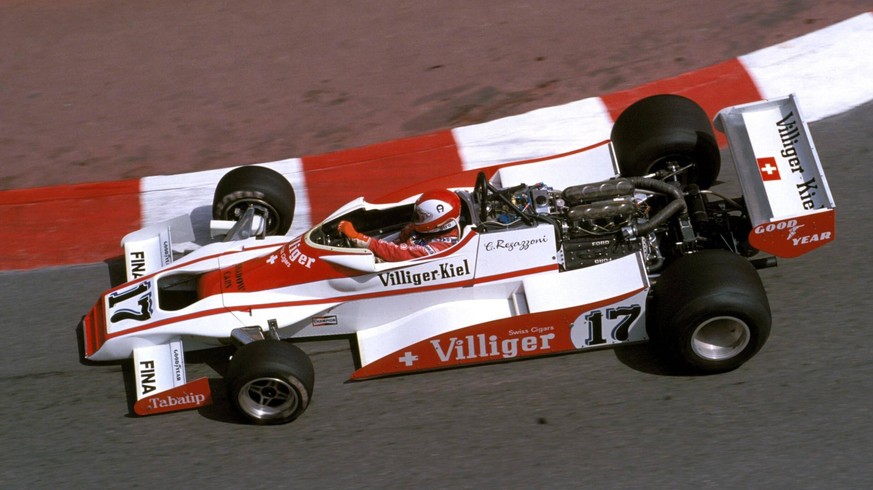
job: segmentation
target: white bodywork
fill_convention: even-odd
[[[588,305],[616,306],[628,301],[642,308],[648,281],[640,258],[635,254],[614,262],[569,272],[559,272],[555,229],[548,224],[481,235],[468,225],[461,241],[450,253],[402,262],[378,262],[368,250],[329,247],[316,244],[307,235],[290,241],[285,236],[208,244],[170,264],[166,252],[179,235],[190,241],[190,224],[182,217],[134,233],[124,239],[130,282],[106,293],[92,315],[96,323],[101,313],[105,321],[102,343],[87,356],[94,361],[125,358],[141,350],[181,340],[188,350],[227,343],[235,329],[257,325],[265,332],[271,323],[277,325],[282,338],[355,335],[362,370],[403,348],[473,326],[505,321],[513,327],[502,335],[512,339],[527,320],[543,313],[582,308],[572,324]],[[353,271],[251,292],[233,292],[232,286],[222,294],[210,295],[174,312],[160,308],[159,280],[179,274],[200,274],[260,258],[265,267],[284,263],[283,271],[303,274],[327,264]],[[549,180],[571,183],[605,180],[616,175],[617,168],[611,145],[604,143],[589,149],[547,159],[508,166],[497,171],[490,180],[499,186]],[[413,202],[415,196],[395,205],[372,205],[359,198],[336,212],[327,221],[359,209],[381,209]],[[577,328],[570,342],[549,342],[548,350],[556,352],[587,346]],[[620,341],[645,341],[644,315],[635,315],[633,333]],[[512,357],[499,349],[501,358]],[[511,319],[520,318],[517,329]]]
[[[357,212],[381,212],[412,205],[415,195],[393,204],[370,204],[360,198],[346,205],[310,231],[298,237],[256,237],[263,224],[255,220],[245,232],[253,238],[207,244],[173,262],[172,243],[192,241],[190,218],[185,216],[135,232],[123,239],[129,282],[105,293],[85,319],[85,354],[96,361],[136,358],[139,400],[153,410],[170,401],[149,401],[144,378],[167,379],[156,391],[200,404],[196,389],[172,374],[184,369],[184,357],[172,353],[229,344],[237,333],[253,326],[260,335],[276,335],[284,339],[342,336],[351,337],[358,349],[356,379],[460,365],[552,354],[646,340],[646,300],[650,287],[642,252],[633,252],[608,262],[569,270],[562,269],[556,226],[546,223],[483,232],[470,223],[463,228],[460,242],[447,252],[403,262],[379,262],[369,250],[323,245],[314,238],[327,223]],[[729,138],[755,229],[752,238],[760,249],[791,256],[833,239],[833,202],[808,132],[793,97],[724,109],[715,121]],[[578,184],[606,181],[619,175],[612,145],[606,142],[588,148],[539,160],[506,164],[495,171],[489,181],[499,188],[546,182],[558,190]],[[176,281],[194,284],[186,293],[197,298],[176,305],[162,292]],[[212,229],[227,232],[231,223],[215,223]],[[172,373],[144,373],[145,367]]]

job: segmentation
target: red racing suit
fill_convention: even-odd
[[[457,226],[440,233],[422,234],[415,233],[411,225],[407,225],[401,232],[400,236],[393,242],[373,238],[369,239],[368,249],[381,259],[387,261],[400,261],[427,256],[443,251],[458,243],[460,233]]]

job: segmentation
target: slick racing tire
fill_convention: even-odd
[[[295,205],[295,196],[293,188],[286,178],[272,169],[259,166],[243,166],[232,170],[222,177],[215,190],[212,209],[213,219],[238,221],[250,205],[258,206],[267,210],[267,235],[284,235],[289,231],[293,220]]]
[[[649,318],[653,321],[649,333],[655,343],[680,370],[701,373],[714,373],[730,371],[742,365],[759,351],[768,338],[771,325],[771,314],[765,290],[756,270],[746,259],[724,250],[706,250],[682,257],[669,266],[659,278],[654,286]]]
[[[658,170],[666,169],[670,162],[675,162],[681,167],[692,165],[684,179],[685,184],[693,183],[704,189],[711,187],[715,182],[720,170],[720,153],[709,117],[701,107],[690,99],[675,95],[664,94],[648,97],[635,102],[621,113],[613,126],[611,137],[622,176],[628,177],[648,175]]]
[[[230,361],[226,379],[229,397],[234,407],[247,421],[259,425],[271,425],[288,423],[300,416],[306,409],[311,399],[314,385],[314,369],[309,357],[295,345],[277,340],[259,340],[240,347]]]

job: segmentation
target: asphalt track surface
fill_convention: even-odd
[[[3,449],[0,459],[0,481],[5,488],[97,487],[261,488],[290,487],[331,488],[579,488],[864,488],[873,480],[868,454],[873,431],[869,411],[873,382],[868,325],[873,306],[865,293],[871,274],[869,237],[873,235],[867,215],[873,103],[814,124],[811,128],[837,204],[837,242],[762,273],[774,313],[774,332],[762,352],[739,370],[719,376],[687,377],[664,372],[645,347],[596,352],[357,383],[344,383],[352,369],[352,357],[342,342],[305,344],[316,366],[316,397],[305,415],[288,426],[261,428],[243,425],[230,414],[220,396],[221,381],[207,364],[189,363],[189,375],[211,375],[220,398],[205,410],[141,418],[130,417],[121,366],[81,366],[75,349],[77,321],[109,283],[108,266],[101,264],[0,274],[0,307],[6,348],[0,362],[0,424]],[[751,50],[743,45],[734,55]]]

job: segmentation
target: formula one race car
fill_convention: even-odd
[[[308,407],[314,384],[313,366],[304,352],[289,340],[348,337],[356,353],[354,380],[600,348],[652,339],[666,360],[686,370],[709,373],[736,369],[760,350],[770,333],[771,315],[767,297],[756,269],[775,265],[775,256],[794,257],[834,240],[835,207],[807,127],[793,96],[723,109],[715,118],[717,127],[726,134],[744,196],[730,198],[712,190],[720,169],[720,152],[709,118],[693,101],[675,95],[658,95],[634,103],[615,122],[610,141],[552,157],[473,170],[408,189],[403,200],[352,201],[300,236],[287,237],[294,209],[294,191],[283,176],[263,166],[245,166],[228,172],[217,185],[213,206],[213,231],[226,237],[177,258],[172,245],[191,237],[191,218],[185,216],[134,232],[123,239],[129,281],[104,293],[83,320],[84,358],[93,361],[134,360],[137,395],[135,413],[148,414],[201,406],[212,401],[207,380],[186,381],[184,351],[224,346],[235,349],[224,377],[231,402],[251,423],[274,424],[292,421]],[[392,239],[410,218],[417,194],[438,184],[455,192],[461,201],[460,241],[448,251],[401,262],[381,262],[368,249],[356,248],[336,229],[342,220],[371,236]]]

